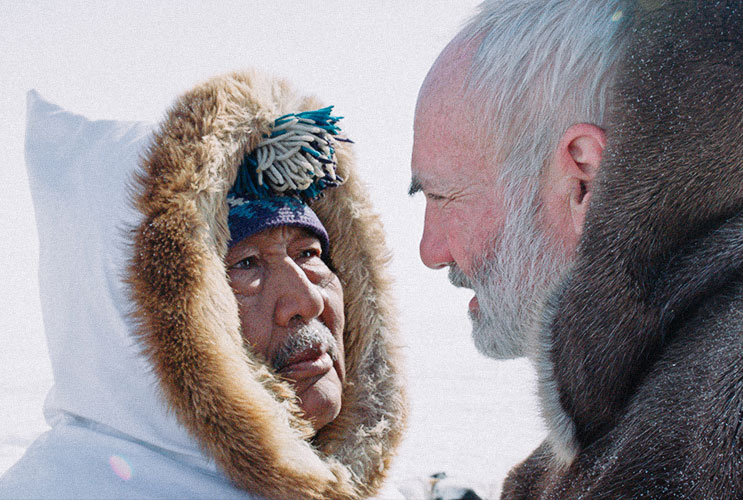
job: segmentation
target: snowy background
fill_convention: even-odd
[[[419,86],[436,56],[478,6],[479,0],[437,0],[353,2],[347,0],[243,1],[224,2],[169,2],[9,1],[2,4],[0,18],[0,148],[2,163],[0,170],[0,305],[0,474],[10,467],[33,439],[47,428],[40,409],[52,381],[39,304],[37,279],[38,243],[23,157],[26,90],[34,88],[51,101],[90,118],[158,121],[175,96],[213,75],[252,66],[292,81],[298,89],[317,94],[345,117],[343,127],[356,142],[361,173],[382,216],[394,256],[391,270],[396,278],[396,296],[401,314],[400,323],[407,354],[412,413],[409,433],[392,472],[397,483],[441,471],[478,487],[480,492],[496,498],[505,473],[539,444],[545,434],[536,412],[534,374],[526,361],[497,362],[484,358],[473,349],[466,312],[471,292],[452,288],[443,272],[428,271],[418,260],[418,242],[422,231],[423,197],[407,198],[414,106]]]

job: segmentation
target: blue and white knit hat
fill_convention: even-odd
[[[317,110],[285,115],[275,120],[269,135],[263,138],[256,148],[247,154],[239,168],[237,178],[227,197],[229,208],[228,225],[231,237],[230,247],[247,237],[270,228],[287,225],[305,228],[316,234],[320,240],[324,255],[328,254],[329,240],[326,229],[308,204],[312,200],[322,196],[324,190],[341,184],[345,180],[336,174],[334,141],[352,142],[346,138],[339,135],[341,130],[336,124],[342,117],[331,116],[331,106]]]

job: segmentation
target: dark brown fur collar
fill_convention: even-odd
[[[677,1],[639,2],[635,16],[635,33],[620,70],[607,147],[575,266],[548,303],[538,367],[553,450],[562,463],[570,463],[578,452],[611,428],[645,375],[673,336],[675,322],[681,321],[697,301],[743,269],[743,122],[743,9],[740,1],[701,2]]]

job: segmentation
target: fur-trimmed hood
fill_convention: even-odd
[[[740,472],[743,438],[739,432],[743,394],[742,371],[723,359],[740,350],[740,315],[743,310],[740,293],[743,264],[743,5],[740,1],[706,2],[677,0],[657,2],[638,1],[634,12],[624,12],[633,18],[633,37],[621,64],[607,136],[608,142],[574,267],[547,303],[537,364],[551,452],[541,449],[512,477],[524,487],[528,469],[553,454],[552,481],[564,481],[555,498],[646,498],[740,498],[741,490],[729,489],[739,482]],[[532,489],[524,498],[554,498]],[[703,418],[711,421],[688,430],[689,424]]]
[[[349,144],[337,144],[338,173],[347,181],[311,204],[330,234],[330,258],[344,287],[346,324],[344,334],[346,374],[340,415],[311,439],[307,423],[299,416],[292,387],[275,376],[243,343],[236,299],[229,285],[223,260],[228,240],[226,196],[244,155],[256,146],[278,116],[323,107],[315,98],[297,94],[286,82],[247,72],[211,79],[178,99],[155,135],[153,144],[145,155],[135,203],[144,218],[134,232],[133,258],[128,277],[139,323],[139,337],[170,408],[206,452],[238,487],[269,498],[357,498],[375,493],[384,478],[404,427],[406,411],[390,285],[385,269],[388,256],[381,224],[372,209],[355,167]]]

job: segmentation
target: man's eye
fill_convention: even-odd
[[[300,253],[300,257],[306,259],[314,257],[320,257],[321,255],[321,250],[319,249],[314,248],[310,248],[308,249],[302,250]]]
[[[239,261],[232,266],[232,268],[245,270],[249,270],[255,268],[257,263],[256,257],[247,257]]]

